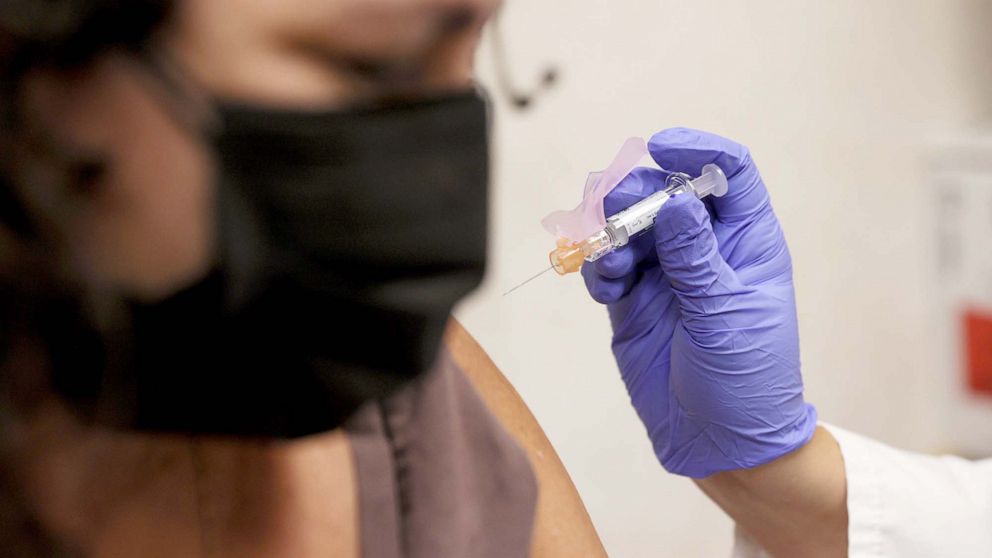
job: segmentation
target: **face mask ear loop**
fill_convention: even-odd
[[[175,58],[164,49],[153,44],[140,51],[135,61],[139,75],[147,76],[147,85],[149,90],[175,118],[182,127],[198,137],[215,137],[221,125],[221,121],[211,96],[190,75]]]
[[[148,88],[176,120],[194,139],[208,144],[221,135],[222,121],[214,100],[201,85],[197,83],[175,58],[162,48],[151,46],[141,51],[135,61],[136,70],[142,75],[147,76]],[[253,269],[259,265],[254,256],[239,249],[234,254],[223,238],[218,238],[215,256],[217,266],[227,268],[222,280],[228,283],[225,304],[231,309],[237,309],[244,305],[257,285],[250,284],[246,278],[253,274],[243,270],[247,267]],[[239,228],[239,235],[246,239],[257,233],[247,224],[237,220],[237,216],[253,212],[246,201],[236,192],[220,186],[217,195],[217,220],[234,220]]]

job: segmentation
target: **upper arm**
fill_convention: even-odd
[[[490,411],[526,452],[534,470],[539,490],[531,553],[533,557],[578,556],[606,556],[605,552],[586,510],[567,472],[551,444],[524,402],[500,371],[475,340],[456,320],[451,319],[444,341],[454,359],[476,389]]]

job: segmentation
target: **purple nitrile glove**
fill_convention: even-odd
[[[672,473],[698,478],[722,471],[752,467],[767,463],[806,444],[816,428],[816,410],[804,402],[790,254],[761,177],[745,147],[715,135],[687,129],[670,129],[658,133],[648,142],[651,155],[662,168],[698,176],[706,163],[717,163],[729,178],[728,194],[703,202],[690,195],[676,195],[660,209],[654,229],[597,262],[583,264],[582,273],[592,298],[607,305],[614,333],[612,347],[633,405],[646,428],[659,461]],[[664,187],[666,172],[641,167],[630,174],[604,200],[607,217]]]

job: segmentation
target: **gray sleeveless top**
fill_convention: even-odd
[[[534,476],[525,453],[495,419],[445,350],[433,370],[386,400],[367,404],[346,424],[356,468],[361,555],[365,558],[496,558],[524,557],[528,554],[534,520],[537,490]],[[69,557],[78,555],[49,537],[17,495],[18,491],[0,468],[0,555],[15,557]]]
[[[368,403],[347,423],[358,476],[362,554],[364,558],[437,557],[507,558],[528,556],[536,502],[536,482],[526,455],[490,413],[448,353],[443,349],[434,371],[383,402]]]

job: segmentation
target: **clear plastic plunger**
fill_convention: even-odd
[[[657,215],[662,206],[674,195],[691,192],[700,199],[710,195],[720,197],[727,193],[728,186],[726,176],[716,164],[709,164],[703,167],[701,175],[694,179],[683,173],[674,173],[669,177],[665,188],[608,218],[606,227],[578,243],[559,238],[557,247],[548,254],[552,267],[560,276],[580,270],[584,261],[595,261],[609,253],[627,244],[631,239],[653,227]]]

